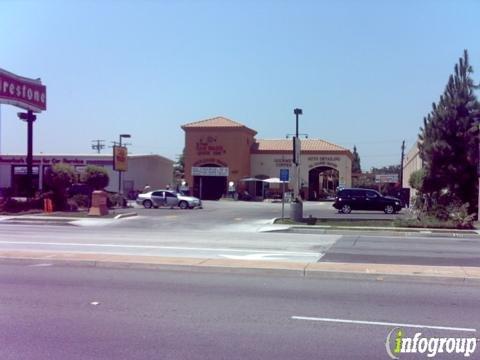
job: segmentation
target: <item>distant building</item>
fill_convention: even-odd
[[[268,179],[279,178],[280,169],[288,169],[292,178],[293,169],[292,164],[292,155],[293,143],[292,139],[276,139],[272,140],[256,139],[256,131],[241,124],[224,117],[217,117],[191,123],[181,126],[185,133],[185,177],[195,196],[200,196],[205,199],[217,199],[228,192],[228,184],[232,182],[237,190],[245,189],[254,196],[262,197],[270,192],[279,192],[279,183],[256,181]],[[311,200],[319,199],[323,196],[334,193],[338,186],[351,187],[351,166],[353,155],[348,149],[342,147],[320,139],[301,139],[301,172],[300,176],[303,198]]]
[[[173,161],[162,156],[158,155],[128,155],[128,170],[122,174],[122,189],[124,194],[128,194],[131,190],[142,190],[147,183],[153,188],[162,188],[167,184],[172,183],[173,173]],[[80,173],[84,170],[87,165],[95,165],[104,167],[107,171],[109,176],[109,184],[106,190],[118,192],[118,172],[113,170],[113,155],[101,155],[94,154],[90,155],[35,155],[33,158],[33,183],[36,190],[44,190],[44,177],[48,169],[53,165],[57,163],[66,163],[71,165]],[[0,157],[0,188],[12,188],[14,195],[22,195],[25,191],[27,171],[26,160],[26,155],[8,155],[2,154]]]
[[[412,146],[412,147],[405,156],[402,170],[403,174],[403,180],[402,187],[407,188],[411,188],[409,184],[409,180],[412,173],[423,168],[423,162],[421,158],[419,153],[418,142]]]

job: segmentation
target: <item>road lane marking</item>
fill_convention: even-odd
[[[36,264],[28,265],[28,267],[48,267],[54,265],[50,263],[38,263],[40,264]]]
[[[181,250],[209,251],[228,252],[256,253],[263,254],[270,254],[273,252],[266,250],[240,249],[216,248],[187,247],[158,246],[150,245],[137,245],[115,244],[78,243],[70,243],[48,242],[39,242],[17,241],[0,241],[0,244],[13,245],[42,245],[53,246],[88,247],[129,248],[152,249]],[[297,252],[284,251],[274,252],[280,255],[287,255],[308,257],[313,256],[319,256],[319,253]]]
[[[276,254],[268,253],[266,254],[258,254],[236,255],[220,255],[220,256],[228,259],[237,260],[288,260],[285,258],[281,257],[285,254],[281,254],[275,253]]]
[[[461,328],[453,327],[435,326],[427,325],[411,324],[393,323],[387,322],[365,321],[353,320],[343,319],[327,318],[309,317],[297,316],[293,316],[290,318],[295,320],[316,321],[322,322],[345,323],[349,324],[372,325],[387,326],[398,327],[421,328],[429,329],[442,330],[457,331],[472,332],[476,332],[477,330],[473,328]]]

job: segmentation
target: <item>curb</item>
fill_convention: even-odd
[[[114,217],[114,219],[120,219],[127,218],[131,217],[138,216],[138,213],[134,212],[128,212],[130,213],[125,213],[119,214]]]
[[[441,235],[449,235],[455,237],[473,236],[476,237],[480,236],[480,230],[472,229],[473,230],[451,229],[425,228],[393,227],[357,226],[346,226],[316,225],[279,224],[274,222],[277,220],[282,218],[275,218],[271,220],[271,225],[278,226],[288,226],[288,231],[303,230],[309,230],[317,232],[338,231],[352,231],[375,232],[387,232],[393,234],[397,234],[401,235],[406,234],[416,234],[424,236]],[[284,229],[280,229],[277,231],[282,231]]]
[[[302,263],[271,261],[237,260],[220,259],[164,257],[150,256],[136,256],[82,253],[71,253],[36,251],[2,251],[0,255],[0,264],[45,265],[74,266],[103,268],[149,270],[188,271],[236,274],[265,275],[296,277],[303,279],[352,279],[382,281],[394,280],[398,281],[435,282],[480,285],[480,267],[458,267],[440,266],[436,267],[411,265],[340,263]]]
[[[34,224],[46,224],[50,223],[57,224],[67,224],[78,221],[83,220],[117,220],[131,217],[138,216],[138,213],[134,212],[120,213],[113,217],[108,217],[106,218],[98,216],[76,217],[58,216],[36,215],[32,216],[28,215],[15,216],[1,217],[0,222],[11,223]]]

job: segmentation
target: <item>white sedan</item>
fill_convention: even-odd
[[[170,190],[154,190],[146,193],[139,194],[136,200],[136,203],[143,206],[148,209],[154,207],[154,208],[163,207],[170,207],[172,208],[176,206],[180,207],[181,209],[185,209],[189,208],[192,209],[196,207],[202,208],[201,200],[195,197],[183,195]]]

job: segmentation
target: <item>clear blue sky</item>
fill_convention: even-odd
[[[476,81],[480,81],[480,1],[365,1],[247,1],[172,1],[12,1],[0,0],[0,67],[23,76],[42,79],[48,91],[48,110],[38,116],[35,126],[34,151],[46,153],[92,153],[90,146],[93,139],[117,140],[119,133],[132,133],[130,152],[135,154],[156,153],[172,158],[181,153],[184,143],[182,124],[220,115],[236,120],[258,131],[257,138],[281,138],[295,130],[293,107],[304,108],[299,131],[352,149],[357,144],[363,170],[399,162],[401,141],[406,139],[407,149],[415,142],[423,118],[442,92],[455,63],[467,47],[469,51]],[[26,125],[15,117],[16,108],[2,104],[1,151],[9,154],[26,152]]]

